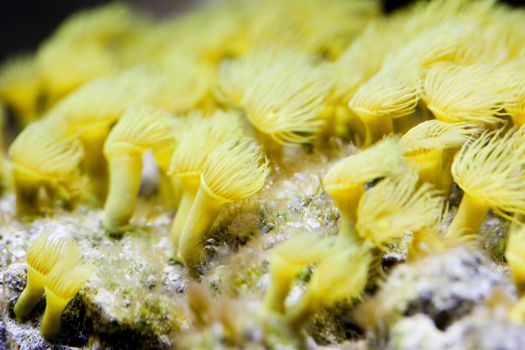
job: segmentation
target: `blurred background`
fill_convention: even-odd
[[[0,62],[5,60],[10,55],[34,50],[42,40],[49,36],[60,23],[72,13],[78,10],[112,2],[111,0],[0,0]],[[128,2],[148,12],[159,16],[203,3],[210,0],[129,0]],[[409,0],[384,0],[384,10],[389,12],[413,2]],[[507,0],[503,2],[516,6],[524,6],[525,0]]]

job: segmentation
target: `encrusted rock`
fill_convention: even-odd
[[[514,286],[502,268],[489,260],[481,253],[469,247],[458,247],[438,255],[430,256],[410,264],[403,264],[396,267],[383,284],[380,291],[374,298],[376,305],[373,309],[378,313],[373,317],[377,320],[382,320],[383,326],[391,326],[404,317],[419,314],[427,315],[433,322],[438,329],[444,330],[456,321],[469,314],[476,306],[481,305],[496,291],[501,291],[510,296],[515,298],[516,291]]]
[[[522,350],[525,344],[525,327],[511,323],[503,314],[497,315],[484,309],[480,309],[450,326],[446,331],[439,330],[428,316],[419,314],[404,319],[396,324],[392,330],[391,339],[388,348],[394,350],[400,349],[407,350],[417,350],[421,349],[432,350],[461,350],[465,349],[488,350]]]

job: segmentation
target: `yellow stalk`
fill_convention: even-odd
[[[215,220],[221,208],[226,202],[225,200],[210,194],[205,188],[201,187],[198,191],[179,239],[179,246],[178,255],[181,260],[192,272],[198,267],[202,259],[205,236],[211,226]]]
[[[341,220],[340,233],[341,237],[352,238],[359,241],[354,228],[356,221],[358,204],[360,199],[364,193],[364,187],[367,182],[384,177],[393,176],[406,172],[407,168],[402,159],[399,147],[398,139],[394,137],[390,137],[383,140],[363,151],[349,156],[336,163],[327,173],[323,179],[323,186],[327,193],[333,198],[334,202],[339,210]]]
[[[465,193],[462,199],[457,212],[450,226],[447,231],[446,238],[454,238],[461,237],[477,233],[483,222],[487,214],[489,209],[488,205]]]
[[[298,272],[294,269],[288,269],[288,262],[282,256],[272,256],[271,263],[271,268],[272,277],[271,284],[265,295],[264,301],[264,305],[267,310],[271,310],[280,313],[284,313],[284,302],[289,293],[294,279]],[[278,278],[274,277],[278,272]]]
[[[515,224],[510,227],[509,238],[506,246],[505,257],[509,266],[510,266],[513,280],[521,295],[525,290],[525,232],[523,224]]]
[[[418,170],[419,176],[421,181],[433,184],[437,188],[447,193],[449,192],[452,181],[452,176],[450,170],[452,164],[453,158],[459,147],[470,140],[481,131],[475,124],[467,123],[460,123],[450,124],[436,120],[432,120],[421,123],[408,131],[401,139],[401,148],[404,159]]]
[[[61,316],[65,308],[70,300],[61,298],[57,296],[51,291],[47,288],[45,288],[46,300],[46,306],[43,317],[41,322],[41,326],[40,330],[43,337],[47,339],[51,339],[55,338],[60,330],[61,326]]]
[[[16,211],[18,216],[28,216],[36,214],[40,212],[39,204],[39,190],[41,186],[40,183],[41,180],[39,176],[28,169],[24,167],[13,164],[13,168],[12,173],[16,197]]]
[[[83,265],[78,258],[70,259],[66,258],[58,264],[53,269],[46,278],[45,286],[46,306],[42,320],[40,330],[43,337],[47,339],[53,339],[58,335],[61,327],[61,317],[62,313],[68,304],[84,285],[93,272],[93,267],[90,265]]]
[[[30,265],[27,268],[27,281],[26,286],[20,295],[14,307],[14,312],[16,316],[18,323],[22,321],[24,317],[28,315],[34,307],[41,299],[43,295],[44,291],[45,281],[45,276],[40,273],[34,269]]]
[[[95,125],[97,124],[82,128],[79,134],[79,139],[84,147],[84,156],[82,162],[82,166],[84,170],[88,175],[91,181],[91,189],[97,201],[101,203],[103,202],[107,194],[108,186],[108,166],[105,158],[103,154],[104,143],[109,133],[109,126],[106,124]]]
[[[182,231],[187,221],[191,211],[192,205],[199,189],[199,184],[200,180],[199,177],[184,177],[181,178],[182,190],[182,194],[179,206],[173,221],[171,229],[171,234],[174,250],[176,253],[178,250],[179,242]]]
[[[421,123],[424,119],[420,111],[419,104],[417,110],[410,114],[393,120],[393,126],[394,132],[400,134],[404,134],[414,127]]]
[[[200,186],[179,240],[179,248],[178,253],[179,257],[190,271],[191,275],[196,275],[198,267],[201,261],[205,235],[213,223],[221,208],[226,203],[241,200],[254,194],[262,188],[269,172],[268,164],[259,145],[251,139],[235,137],[229,142],[222,144],[208,156],[200,178]]]
[[[103,225],[109,232],[118,233],[125,230],[133,214],[137,196],[140,188],[142,167],[142,158],[141,154],[133,153],[124,153],[112,156],[109,160],[109,166],[110,180],[109,193],[104,208],[104,214]]]

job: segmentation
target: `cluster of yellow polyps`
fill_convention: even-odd
[[[78,14],[69,19],[32,55],[10,61],[0,71],[0,103],[10,108],[25,128],[10,146],[11,173],[20,216],[48,211],[58,202],[69,204],[83,201],[96,207],[105,202],[103,225],[108,232],[123,232],[129,229],[141,181],[143,153],[152,152],[160,173],[159,187],[176,213],[172,226],[173,252],[195,275],[202,260],[205,237],[224,204],[252,196],[262,188],[270,170],[265,155],[278,164],[287,162],[283,148],[312,144],[322,151],[327,138],[351,139],[362,149],[336,163],[324,176],[323,186],[339,210],[341,224],[337,239],[299,236],[275,249],[270,268],[273,280],[265,301],[267,308],[286,314],[291,325],[299,326],[306,316],[339,299],[358,300],[380,253],[411,231],[409,258],[437,252],[478,231],[489,209],[516,223],[507,248],[507,257],[517,283],[522,284],[520,223],[525,212],[525,197],[521,194],[525,184],[525,128],[525,14],[490,0],[434,0],[387,16],[380,13],[379,0],[268,0],[264,1],[221,2],[157,22],[119,3]],[[316,266],[307,291],[299,303],[288,308],[283,304],[296,274],[308,265]],[[443,240],[444,200],[454,183],[465,193]],[[343,272],[348,268],[354,272],[349,280]],[[48,295],[59,295],[58,287]]]
[[[26,258],[27,268],[27,279],[26,286],[14,306],[14,312],[18,320],[22,321],[31,311],[45,292],[46,300],[46,306],[41,325],[41,334],[47,338],[53,338],[59,333],[61,314],[67,305],[83,286],[93,271],[91,266],[82,263],[82,255],[74,240],[68,236],[52,233],[44,232],[35,239],[27,252]]]
[[[439,238],[439,227],[444,211],[444,199],[430,184],[417,187],[418,177],[407,169],[405,173],[387,176],[382,181],[365,193],[353,197],[358,203],[355,214],[355,222],[350,218],[344,219],[352,222],[352,232],[350,236],[343,225],[338,236],[322,239],[314,234],[297,235],[283,244],[276,247],[270,259],[271,286],[267,292],[265,303],[267,309],[283,314],[291,327],[296,328],[305,323],[310,315],[337,301],[346,300],[352,303],[362,297],[369,276],[373,274],[374,261],[381,257],[378,251],[388,250],[386,245],[394,243],[409,231],[420,240],[428,235]],[[296,275],[309,266],[314,266],[314,271],[305,293],[298,303],[287,308],[284,303]],[[413,248],[411,254],[417,258],[419,251]],[[372,148],[363,152],[374,152]],[[361,182],[355,186],[365,186]],[[434,251],[439,247],[433,245]]]

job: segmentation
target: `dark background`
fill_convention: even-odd
[[[72,13],[79,9],[92,7],[111,2],[111,0],[0,0],[0,62],[5,60],[10,55],[34,50],[42,40],[49,36],[60,23]],[[149,12],[163,14],[199,1],[191,0],[129,0],[129,2]],[[408,0],[384,0],[384,9],[388,12],[412,2]],[[525,4],[525,0],[505,0],[504,2],[521,7]]]

